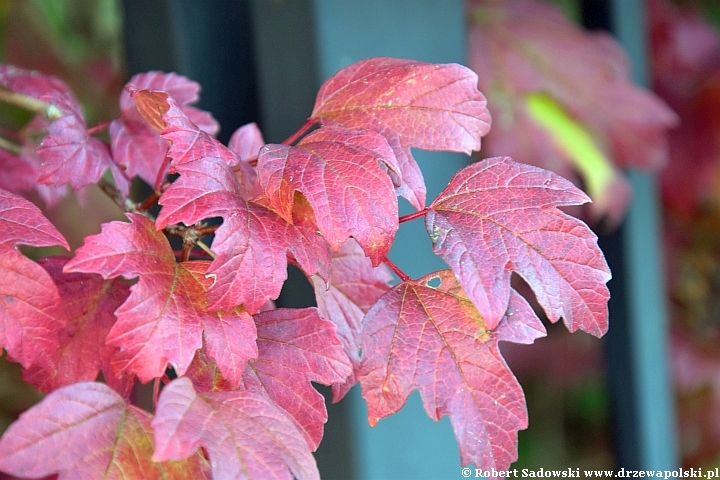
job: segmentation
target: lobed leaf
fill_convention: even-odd
[[[201,335],[204,329],[210,353],[217,361],[224,375],[237,383],[243,368],[248,359],[257,355],[255,327],[250,316],[242,310],[232,310],[222,313],[207,312],[206,292],[212,282],[207,273],[208,262],[201,261],[177,263],[165,236],[156,230],[152,222],[141,215],[128,213],[131,223],[113,222],[104,225],[100,234],[88,237],[65,268],[67,272],[97,272],[105,278],[126,277],[140,279],[131,289],[131,294],[115,313],[118,319],[107,337],[108,344],[121,348],[115,359],[122,369],[136,374],[143,383],[163,376],[169,362],[179,375],[183,375],[202,343]]]
[[[0,439],[0,470],[22,477],[39,477],[59,472],[58,480],[94,480],[98,478],[135,480],[133,479],[210,479],[204,460],[199,454],[184,461],[158,463],[150,459],[154,448],[149,414],[128,404],[105,384],[88,382],[64,387],[50,394],[40,403],[21,415]]]
[[[0,190],[0,228],[4,232],[0,245],[0,330],[0,346],[6,350],[11,357],[27,368],[33,365],[48,366],[50,357],[58,347],[56,332],[64,320],[59,292],[51,278],[43,268],[17,251],[17,245],[22,244],[37,247],[59,245],[69,249],[66,240],[32,203],[14,194]]]
[[[323,426],[328,417],[323,396],[311,385],[310,381],[326,385],[344,381],[352,372],[351,364],[336,335],[334,326],[331,322],[321,319],[316,308],[293,309],[279,308],[254,315],[258,333],[258,357],[250,361],[243,377],[244,389],[265,394],[279,407],[287,412],[300,430],[312,451],[317,450],[323,435]]]
[[[344,382],[332,384],[333,402],[339,402],[357,381],[356,376],[360,361],[361,324],[366,313],[384,293],[388,291],[392,275],[386,266],[382,265],[374,268],[355,240],[349,239],[338,251],[333,253],[329,281],[326,282],[317,276],[312,277],[317,305],[322,317],[335,323],[337,337],[342,343],[345,352],[353,365],[353,372]]]
[[[327,277],[329,262],[329,248],[323,238],[317,235],[312,219],[301,218],[290,225],[271,209],[257,201],[248,201],[243,198],[237,179],[228,165],[220,159],[209,157],[178,166],[180,177],[161,196],[160,203],[163,207],[157,219],[156,226],[160,229],[169,224],[181,222],[190,225],[207,218],[223,217],[223,224],[216,232],[212,247],[216,256],[207,273],[216,279],[208,292],[209,308],[214,310],[229,309],[242,304],[249,313],[256,313],[268,300],[277,298],[287,275],[287,251],[292,252],[306,273]],[[301,212],[306,218],[308,212]]]
[[[474,462],[477,468],[506,470],[517,457],[517,432],[527,427],[527,414],[523,391],[502,357],[497,345],[498,340],[529,343],[545,334],[544,327],[525,300],[512,290],[506,313],[494,328],[489,328],[483,317],[461,289],[451,271],[440,271],[417,280],[400,283],[382,296],[367,314],[363,322],[362,359],[359,378],[367,405],[370,425],[374,426],[382,418],[397,412],[405,403],[412,390],[419,390],[427,414],[435,421],[448,414],[459,445],[462,465]]]
[[[507,155],[521,162],[549,169],[567,178],[579,177],[578,184],[584,185],[593,200],[590,210],[596,218],[606,217],[617,224],[630,203],[629,186],[621,171],[622,167],[658,168],[666,162],[668,151],[668,130],[678,123],[677,117],[668,106],[651,92],[632,83],[630,61],[619,43],[605,32],[587,32],[566,18],[557,6],[536,0],[470,0],[468,4],[468,63],[479,75],[479,88],[488,95],[491,115],[498,120],[488,137],[486,146],[489,156]],[[539,115],[533,100],[538,95],[555,104],[557,110],[585,139],[579,140],[592,147],[592,157],[577,154],[578,136],[567,130],[559,130],[550,118]],[[674,72],[672,81],[679,83]]]
[[[104,280],[99,275],[79,273],[63,273],[62,269],[69,259],[68,257],[45,257],[38,261],[39,265],[47,271],[57,286],[64,314],[59,318],[62,323],[54,334],[59,344],[57,349],[49,353],[51,364],[50,369],[35,365],[23,372],[23,379],[32,384],[42,392],[48,393],[63,386],[84,381],[94,381],[101,369],[106,382],[123,396],[129,394],[134,377],[117,371],[112,365],[112,359],[119,349],[106,344],[106,337],[116,320],[114,312],[128,297],[130,287],[118,280]]]
[[[84,186],[98,182],[106,170],[110,168],[117,186],[123,193],[129,192],[129,182],[122,172],[114,162],[107,145],[100,140],[89,135],[83,117],[68,115],[53,122],[48,128],[48,134],[37,149],[37,153],[44,161],[40,168],[38,181],[45,184],[59,186],[68,183],[76,190]]]
[[[118,163],[126,168],[129,177],[139,176],[150,185],[156,185],[156,181],[163,178],[165,172],[159,170],[166,168],[164,161],[169,145],[159,134],[161,127],[156,131],[145,122],[138,110],[132,92],[136,90],[158,90],[170,95],[174,98],[184,114],[188,116],[199,129],[210,135],[215,135],[219,129],[219,125],[209,113],[190,106],[199,99],[200,85],[181,75],[155,71],[135,75],[130,79],[120,97],[120,117],[111,122],[110,129],[111,144],[114,157]]]
[[[226,163],[236,168],[240,181],[241,191],[244,198],[251,198],[257,194],[256,180],[257,174],[247,161],[242,161],[238,155],[194,123],[184,108],[178,105],[174,98],[165,92],[150,90],[133,90],[132,95],[136,102],[140,115],[166,140],[171,142],[166,155],[171,159],[170,172],[175,174],[184,164],[209,157],[222,159]],[[239,148],[238,138],[233,147]]]
[[[510,296],[510,279],[512,271],[518,273],[531,287],[550,320],[555,323],[561,316],[571,332],[580,329],[597,336],[604,334],[608,326],[607,304],[609,292],[605,284],[610,278],[610,271],[597,244],[597,238],[585,224],[559,210],[558,206],[582,204],[588,201],[588,197],[569,182],[548,171],[516,163],[508,158],[493,158],[469,166],[457,173],[431,206],[426,217],[426,228],[432,240],[434,251],[448,263],[466,292],[483,316],[489,328],[493,328],[502,318]]]
[[[393,153],[384,137],[372,131],[356,131],[335,127],[325,127],[310,133],[297,146],[267,145],[262,149],[258,158],[258,173],[269,202],[287,221],[291,222],[295,192],[299,191],[305,196],[315,212],[318,229],[335,251],[351,236],[355,238],[376,266],[388,253],[398,227],[398,204],[387,169],[399,175],[399,169]]]
[[[312,117],[349,128],[358,128],[372,130],[384,135],[392,146],[400,163],[404,188],[399,191],[419,210],[424,206],[425,190],[420,171],[410,153],[410,147],[432,150],[458,151],[467,153],[480,148],[480,138],[490,129],[490,117],[484,96],[477,89],[477,75],[469,69],[457,64],[435,64],[390,58],[373,58],[358,62],[339,71],[323,84],[317,96]]]
[[[0,84],[13,92],[38,100],[34,106],[28,101],[28,105],[34,113],[38,114],[36,124],[32,127],[39,132],[45,128],[49,131],[36,153],[44,160],[39,169],[39,183],[59,187],[69,182],[75,190],[92,183],[96,183],[107,169],[111,170],[118,187],[122,192],[127,193],[129,184],[123,173],[114,162],[105,144],[99,140],[89,135],[81,107],[68,87],[60,80],[54,77],[8,65],[0,65]]]
[[[156,449],[153,458],[156,462],[190,457],[202,446],[208,452],[213,478],[230,480],[250,478],[299,479],[319,479],[315,461],[302,435],[291,419],[270,400],[262,395],[248,391],[197,393],[188,378],[180,378],[167,385],[161,394],[152,424],[155,434]]]

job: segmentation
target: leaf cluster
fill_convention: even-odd
[[[198,99],[199,85],[180,75],[152,72],[132,77],[120,99],[120,116],[108,124],[88,128],[78,103],[61,80],[10,66],[0,67],[0,83],[5,101],[30,110],[35,117],[5,143],[0,189],[0,344],[10,359],[22,364],[24,379],[49,395],[20,417],[0,440],[0,470],[14,475],[35,477],[58,473],[60,478],[317,478],[318,472],[312,454],[321,441],[327,414],[322,397],[310,382],[332,386],[336,402],[357,382],[368,405],[370,425],[401,409],[412,390],[419,390],[429,417],[450,416],[464,464],[505,470],[516,457],[517,431],[528,426],[523,392],[499,351],[497,342],[531,343],[546,331],[528,302],[510,286],[513,272],[525,279],[548,318],[599,336],[606,332],[609,271],[592,231],[558,207],[586,203],[589,197],[552,172],[495,157],[463,168],[428,206],[422,174],[411,148],[471,153],[490,128],[490,116],[475,73],[466,67],[375,57],[340,70],[321,87],[309,121],[283,144],[266,144],[254,123],[238,129],[226,147],[213,137],[219,127],[210,114],[191,106]],[[125,213],[126,221],[108,222],[70,255],[30,260],[17,247],[69,246],[63,236],[25,196],[40,194],[48,202],[59,199],[68,187],[78,190],[97,183]],[[401,224],[422,217],[434,250],[451,268],[413,280],[386,258]],[[290,263],[300,268],[313,283],[318,308],[274,308]],[[155,405],[151,414],[132,404],[130,394],[135,381],[155,383]],[[153,187],[149,198],[132,199],[128,192],[135,177]],[[401,218],[397,198],[405,197],[417,212]],[[180,236],[182,246],[174,250],[167,237]],[[393,271],[401,281],[391,286]]]

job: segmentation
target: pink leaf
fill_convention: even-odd
[[[479,88],[488,95],[490,111],[496,122],[486,141],[487,156],[508,155],[518,161],[548,169],[569,178],[565,170],[577,172],[594,203],[589,207],[595,217],[607,216],[616,222],[621,219],[629,203],[627,193],[622,202],[616,194],[618,185],[623,186],[622,167],[658,168],[666,162],[668,154],[667,130],[677,124],[677,117],[665,103],[649,91],[632,83],[629,59],[617,41],[606,33],[585,31],[564,17],[559,8],[539,0],[473,0],[468,2],[469,32],[468,63],[479,75]],[[537,116],[531,117],[528,98],[544,95],[591,140],[606,165],[590,164],[589,155],[570,154],[558,139],[558,134],[543,128]]]
[[[152,459],[159,461],[187,458],[203,446],[209,454],[213,478],[218,479],[261,478],[266,479],[314,479],[319,478],[315,461],[302,435],[289,417],[264,396],[248,391],[205,393],[197,394],[189,378],[179,378],[165,387],[159,399],[156,416],[151,423],[155,433],[156,449]]]
[[[34,366],[22,374],[24,379],[46,393],[66,385],[83,381],[92,381],[97,377],[99,370],[103,371],[105,381],[122,394],[128,394],[133,380],[132,376],[120,375],[111,367],[111,361],[118,349],[107,345],[105,339],[116,319],[113,313],[126,299],[129,293],[128,286],[119,281],[105,281],[99,275],[75,273],[63,274],[62,269],[70,258],[64,257],[45,257],[38,262],[50,275],[58,287],[64,314],[61,318],[65,323],[56,331],[60,347],[51,353],[52,368],[48,369]]]
[[[374,268],[355,240],[348,240],[337,252],[333,253],[329,283],[316,276],[312,278],[318,307],[322,317],[332,321],[337,329],[337,335],[343,345],[345,352],[351,361],[354,371],[344,382],[333,384],[333,401],[338,402],[357,381],[355,374],[360,363],[359,352],[362,320],[372,305],[390,288],[388,284],[392,279],[392,275],[384,264]]]
[[[178,264],[164,235],[156,230],[151,221],[140,215],[129,213],[130,223],[114,222],[104,225],[101,234],[88,237],[64,269],[69,272],[77,271],[99,273],[105,278],[123,277],[140,279],[132,288],[130,296],[115,313],[118,320],[108,335],[107,343],[121,348],[115,360],[125,370],[135,373],[143,383],[163,376],[169,362],[179,375],[183,375],[195,354],[202,345],[202,329],[222,371],[231,378],[239,374],[248,358],[256,356],[255,328],[250,317],[242,311],[231,311],[221,314],[206,312],[206,292],[212,281],[207,275],[208,262],[185,262]]]
[[[398,174],[399,170],[393,153],[383,136],[370,131],[354,131],[329,126],[310,133],[297,146],[269,145],[263,148],[258,159],[258,172],[271,206],[290,222],[295,190],[301,192],[307,199],[315,213],[319,230],[331,246],[336,250],[352,235],[376,265],[386,256],[398,227],[398,206],[393,186],[386,168]]]
[[[20,244],[39,247],[44,246],[61,245],[69,250],[67,242],[51,223],[43,217],[39,209],[26,200],[16,195],[0,190],[0,227],[4,233],[0,247],[0,345],[7,350],[8,354],[27,368],[31,365],[49,366],[49,359],[58,346],[56,332],[63,320],[63,313],[60,308],[60,297],[56,286],[48,274],[38,265],[17,251],[16,246]]]
[[[42,402],[21,415],[20,419],[10,427],[0,440],[0,469],[14,475],[34,478],[59,472],[58,480],[94,480],[99,478],[136,479],[208,479],[203,459],[198,455],[180,463],[176,462],[158,463],[151,460],[154,444],[150,427],[150,419],[147,413],[133,406],[127,405],[121,397],[104,384],[96,383],[79,383],[62,388],[48,395]]]
[[[246,389],[267,394],[271,400],[289,414],[300,429],[311,450],[316,450],[323,436],[323,425],[328,420],[323,396],[313,388],[310,381],[327,385],[345,380],[352,371],[350,363],[335,333],[334,324],[320,318],[315,308],[300,309],[275,309],[254,316],[258,331],[258,358],[251,361],[246,370],[243,380]]]
[[[163,206],[157,220],[158,228],[180,222],[190,225],[207,218],[223,217],[223,225],[217,230],[212,249],[217,255],[207,273],[215,276],[215,281],[208,293],[211,309],[227,309],[243,304],[248,312],[254,313],[268,301],[277,297],[287,274],[287,250],[292,251],[304,270],[310,275],[317,273],[326,278],[329,261],[329,250],[324,240],[309,229],[306,221],[301,220],[295,225],[289,225],[273,211],[260,204],[243,200],[237,179],[227,164],[219,159],[208,158],[184,164],[178,168],[181,175],[162,195],[160,202]]]
[[[199,97],[200,85],[181,75],[153,71],[133,76],[120,96],[121,116],[110,124],[110,134],[113,154],[118,164],[126,166],[129,178],[138,175],[150,185],[155,185],[157,179],[163,177],[158,170],[163,166],[168,146],[166,141],[144,121],[137,109],[135,100],[130,92],[143,89],[163,91],[174,98],[180,110],[202,131],[212,136],[219,130],[219,125],[210,114],[188,105],[197,101]]]
[[[370,309],[363,323],[362,362],[359,378],[368,407],[370,425],[374,426],[380,419],[396,412],[402,407],[413,390],[419,390],[427,414],[435,421],[448,414],[459,444],[462,464],[474,462],[477,468],[504,470],[517,458],[517,431],[527,427],[527,414],[523,392],[500,354],[497,344],[500,340],[529,342],[545,334],[542,324],[524,299],[512,290],[507,311],[495,329],[489,329],[483,318],[461,289],[451,271],[440,271],[416,281],[404,282],[394,287]]]
[[[113,162],[107,145],[100,140],[88,135],[86,126],[82,117],[70,116],[64,116],[47,127],[49,132],[36,152],[45,160],[40,169],[39,182],[56,186],[70,183],[76,191],[86,185],[97,182],[109,167],[112,171],[119,189],[125,193],[129,191],[129,184],[118,167]]]
[[[556,322],[561,316],[571,332],[580,329],[601,336],[608,328],[607,305],[609,292],[605,284],[610,278],[610,273],[595,236],[584,223],[562,212],[557,206],[584,204],[589,199],[569,182],[550,172],[516,163],[508,158],[493,158],[467,167],[460,171],[432,204],[426,218],[426,228],[432,240],[435,252],[449,264],[466,292],[483,316],[488,327],[495,328],[506,310],[510,295],[510,276],[513,271],[518,273],[531,287],[550,320]]]
[[[361,61],[341,70],[323,84],[316,99],[312,117],[347,127],[373,130],[384,135],[393,146],[397,157],[401,158],[400,149],[407,153],[409,159],[401,163],[404,188],[399,191],[418,209],[424,207],[425,193],[418,172],[412,168],[415,164],[409,152],[410,147],[432,150],[458,151],[467,153],[480,148],[480,138],[490,129],[490,117],[485,98],[477,89],[477,75],[465,67],[455,64],[430,64],[416,61],[387,58],[375,58]]]

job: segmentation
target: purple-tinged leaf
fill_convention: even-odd
[[[607,304],[609,292],[605,284],[610,278],[610,272],[603,256],[597,245],[597,238],[584,223],[562,212],[556,207],[586,203],[589,198],[568,181],[548,171],[516,163],[508,158],[492,158],[469,166],[457,173],[431,206],[426,217],[426,228],[432,240],[434,249],[450,266],[470,298],[483,316],[487,327],[493,329],[503,316],[509,302],[511,273],[516,272],[529,284],[552,323],[562,317],[570,332],[580,329],[597,336],[604,334],[608,326]]]

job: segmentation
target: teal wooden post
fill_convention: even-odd
[[[667,298],[663,284],[664,274],[661,258],[661,233],[659,215],[659,202],[654,175],[630,171],[629,175],[633,190],[633,200],[623,230],[624,263],[628,303],[630,346],[634,381],[633,390],[636,425],[638,464],[640,469],[671,470],[679,466],[676,439],[673,394],[669,381],[667,340],[668,330]],[[647,53],[644,2],[640,0],[612,0],[613,29],[632,60],[634,80],[641,84],[647,84]]]
[[[464,61],[465,32],[464,23],[464,6],[462,0],[366,0],[353,2],[333,0],[313,0],[319,77],[324,80],[341,68],[364,58],[376,56],[388,56],[442,63]],[[408,403],[397,415],[381,420],[373,430],[367,425],[367,412],[357,386],[345,401],[350,401],[352,439],[355,444],[357,475],[363,479],[413,479],[462,478],[458,449],[447,417],[437,424],[426,415],[417,392],[412,395]],[[415,278],[447,266],[432,253],[431,244],[420,219],[402,225],[390,258],[407,273]],[[428,202],[438,194],[455,172],[467,164],[468,158],[460,154],[415,152],[428,186]],[[410,212],[409,206],[405,204],[404,214]]]

